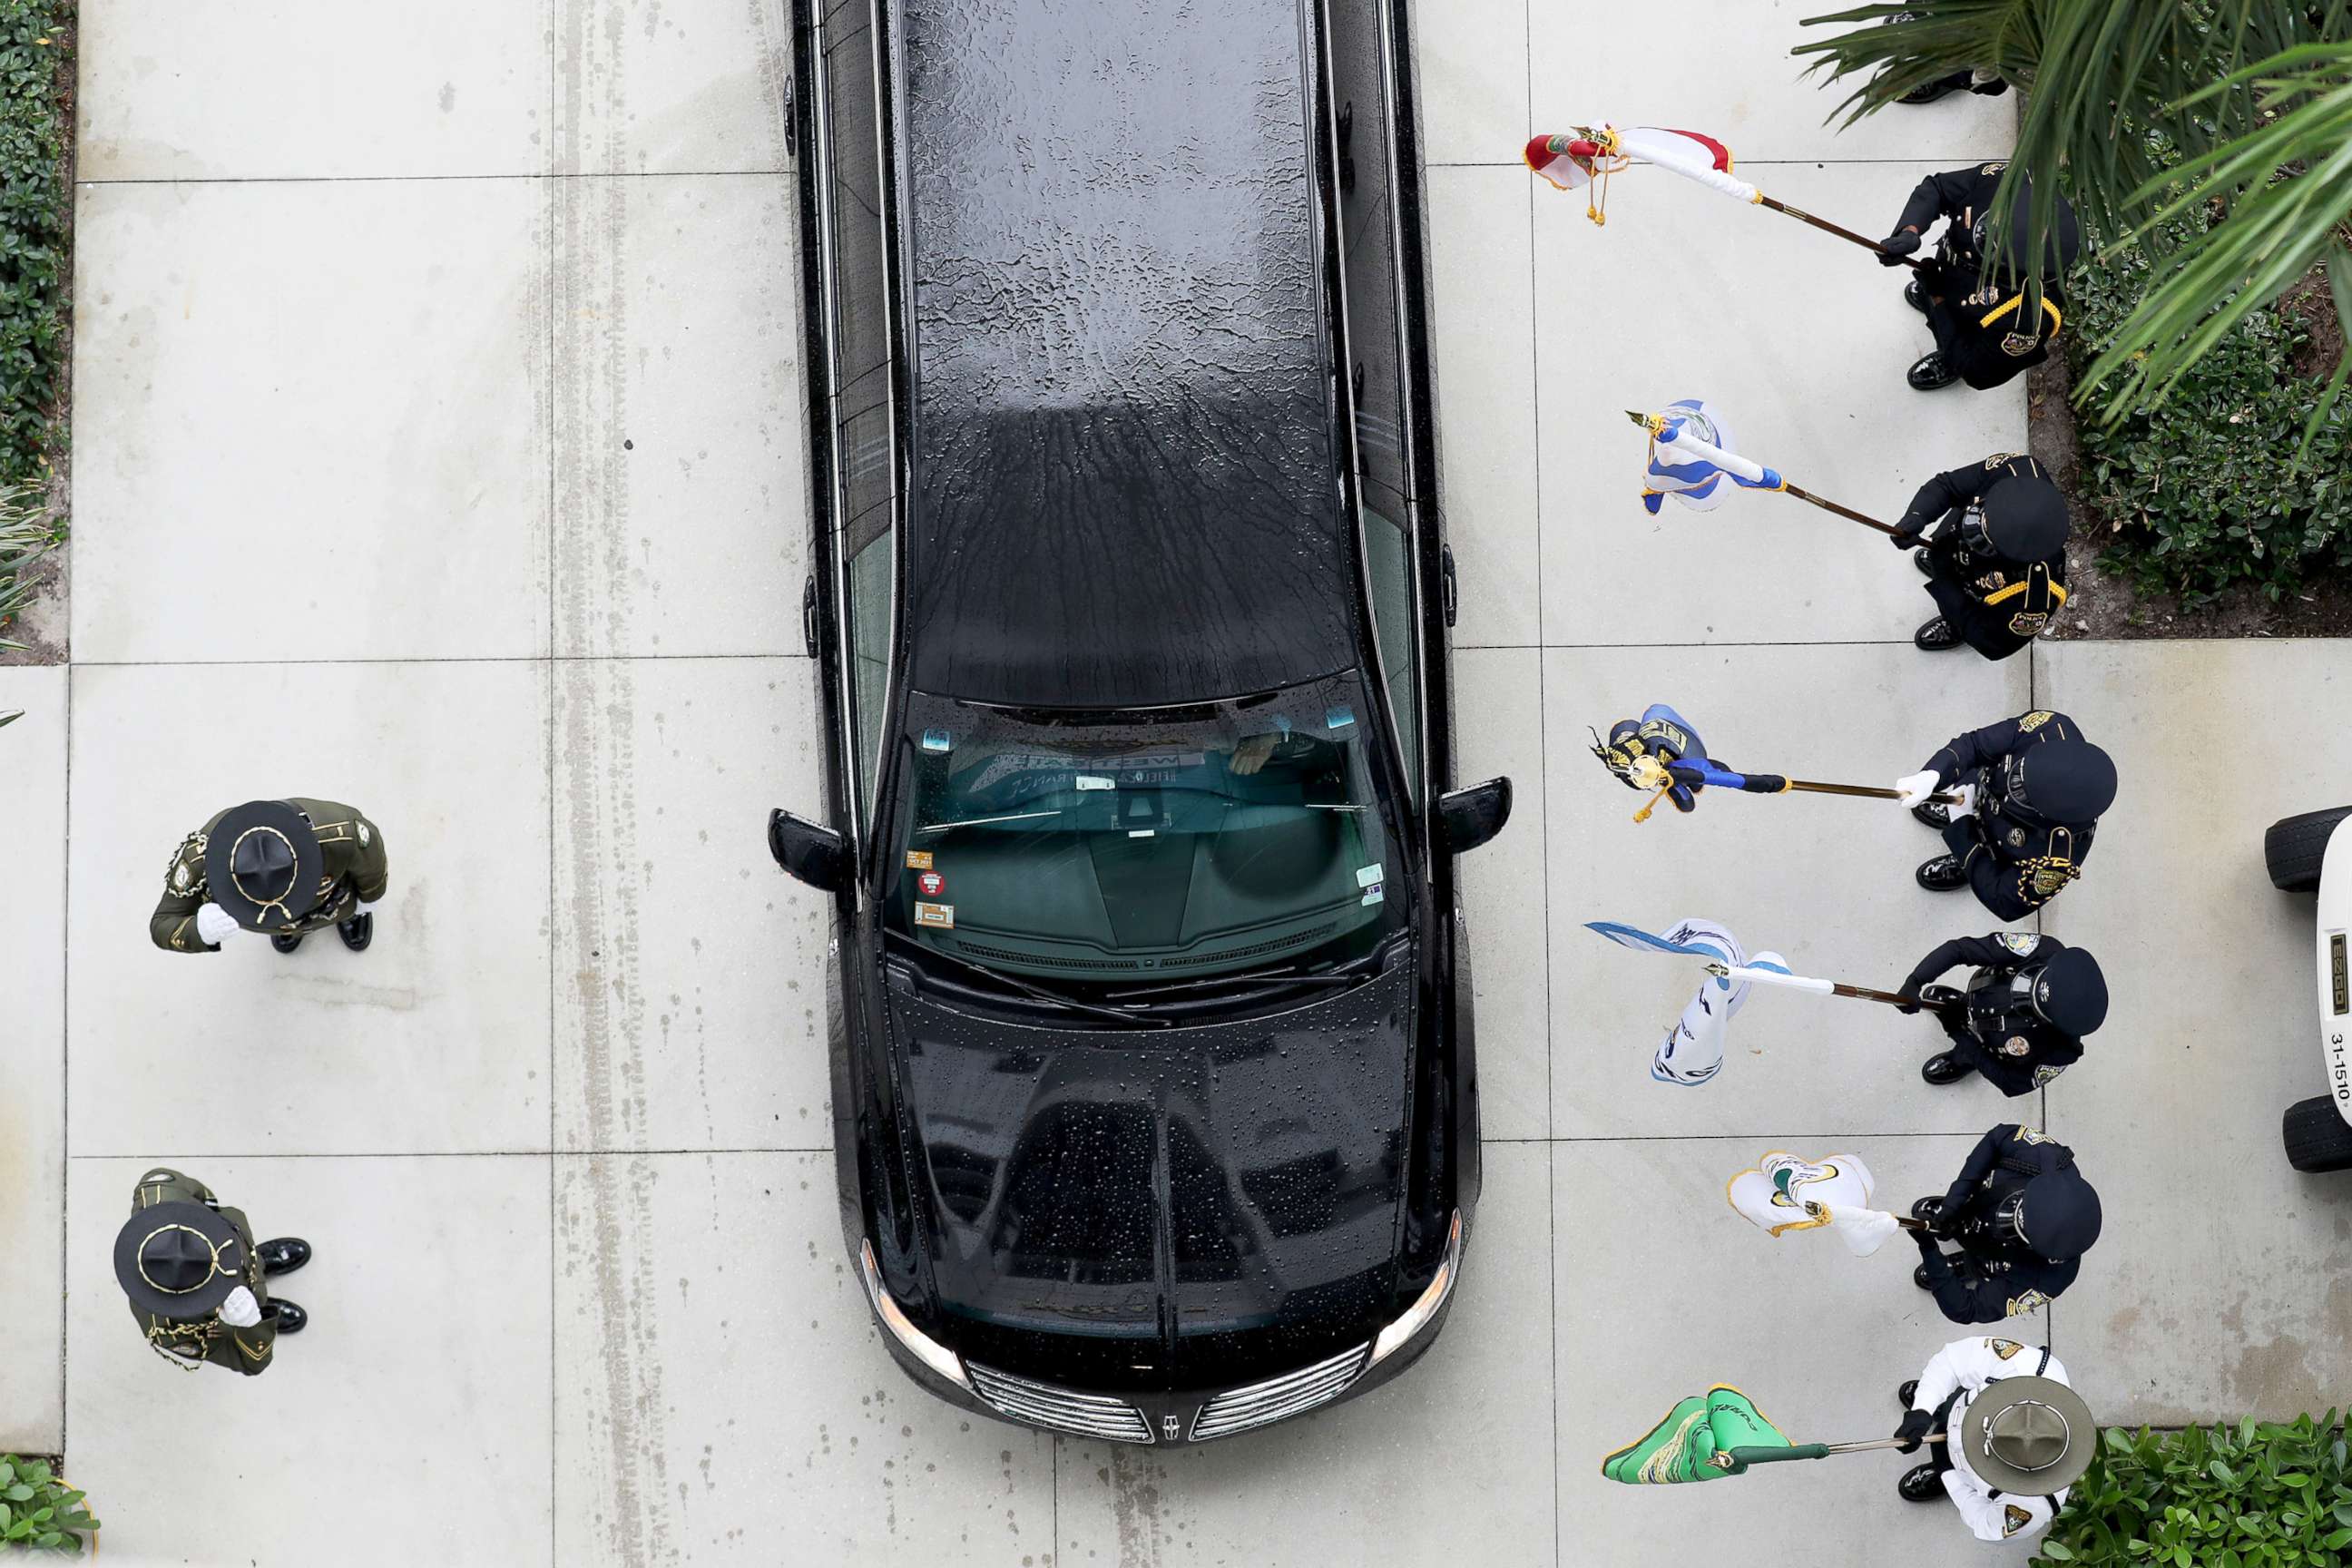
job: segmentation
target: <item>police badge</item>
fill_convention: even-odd
[[[2048,624],[2050,617],[2046,613],[2020,612],[2010,617],[2007,625],[2011,633],[2021,637],[2030,638],[2039,635]]]

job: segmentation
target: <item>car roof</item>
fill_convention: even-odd
[[[1057,0],[901,0],[912,416],[905,593],[915,687],[974,701],[1046,707],[1144,707],[1263,691],[1355,666],[1350,538],[1341,511],[1298,0],[1192,0],[1183,5],[1077,6]]]

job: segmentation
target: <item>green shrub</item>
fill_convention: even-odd
[[[15,479],[40,474],[58,400],[59,370],[67,344],[64,301],[70,201],[62,169],[64,122],[58,99],[61,47],[58,29],[73,14],[70,0],[0,0],[0,479]]]
[[[26,580],[26,574],[58,543],[58,528],[47,512],[47,486],[37,480],[0,486],[0,650],[21,649],[24,645],[4,636],[33,596],[34,584]]]
[[[69,1489],[46,1461],[0,1455],[0,1541],[8,1546],[68,1555],[79,1554],[84,1546],[83,1532],[94,1531],[100,1526],[87,1511],[82,1492]]]
[[[2336,1411],[2316,1420],[2307,1415],[2284,1426],[2252,1422],[2163,1433],[2104,1430],[2099,1451],[2039,1546],[2035,1563],[2158,1565],[2163,1568],[2342,1568],[2352,1559],[2352,1454]]]
[[[2294,459],[2326,380],[2296,371],[2292,361],[2309,338],[2299,316],[2274,304],[2257,310],[2184,375],[2163,404],[2137,408],[2112,428],[2084,416],[2080,432],[2083,489],[2105,544],[2101,564],[2145,591],[2174,592],[2192,607],[2236,584],[2252,584],[2274,601],[2301,587],[2314,574],[2352,566],[2352,399],[2338,399],[2321,426],[2302,465]],[[2078,377],[2137,302],[2150,278],[2147,255],[2135,249],[2108,251],[2070,281],[2071,310],[2063,340]]]

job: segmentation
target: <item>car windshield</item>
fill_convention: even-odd
[[[911,693],[883,882],[886,924],[926,948],[995,970],[1055,981],[1149,984],[1260,970],[1320,967],[1365,956],[1403,921],[1406,896],[1368,753],[1368,706],[1360,679],[1350,673],[1245,700],[1117,714],[1005,710]]]

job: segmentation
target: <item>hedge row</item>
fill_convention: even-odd
[[[71,195],[62,169],[65,127],[58,94],[61,26],[72,18],[71,0],[0,0],[0,480],[42,475],[58,397],[59,371],[66,342],[67,245]]]
[[[2252,1421],[2166,1433],[2105,1429],[2097,1456],[2038,1545],[2034,1563],[2176,1568],[2342,1568],[2352,1557],[2352,1446],[2336,1410],[2316,1419],[2307,1415],[2284,1425]]]

